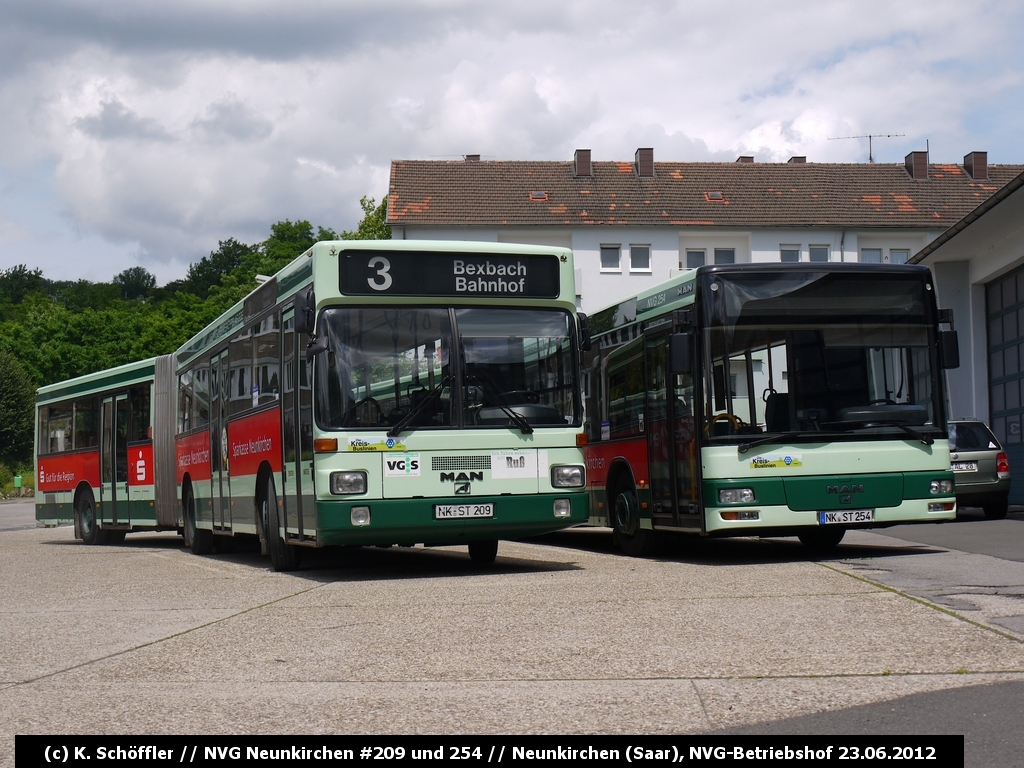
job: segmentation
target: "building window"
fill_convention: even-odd
[[[651,272],[651,266],[650,245],[630,245],[630,271],[639,272]]]
[[[735,264],[735,249],[731,248],[714,248],[714,254],[715,264]]]
[[[895,264],[907,264],[910,256],[909,250],[903,249],[890,249],[890,263]]]
[[[866,248],[861,249],[860,260],[863,263],[882,263],[882,250],[873,248]]]
[[[782,245],[780,248],[780,261],[783,263],[795,263],[800,261],[800,247],[795,245]]]
[[[815,246],[813,245],[809,247],[809,252],[810,262],[819,263],[824,263],[829,262],[830,259],[829,246]]]
[[[686,252],[686,262],[685,267],[688,269],[694,269],[701,266],[704,266],[706,262],[706,254],[704,250],[692,250],[688,249]]]
[[[617,272],[621,271],[620,262],[620,245],[602,245],[600,248],[601,266],[601,270],[607,272]]]

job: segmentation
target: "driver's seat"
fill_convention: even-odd
[[[772,392],[766,400],[765,414],[766,432],[783,432],[791,430],[789,402],[789,392]]]

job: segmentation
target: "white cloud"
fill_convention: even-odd
[[[874,142],[876,159],[893,163],[929,140],[935,160],[955,161],[968,151],[987,148],[992,162],[1024,162],[1019,145],[1024,68],[1015,53],[1024,15],[1018,3],[888,2],[655,2],[636,4],[607,0],[495,5],[461,0],[371,2],[192,0],[174,4],[120,0],[97,4],[74,0],[11,0],[0,11],[0,174],[31,180],[0,194],[0,269],[22,261],[49,269],[46,252],[77,252],[79,258],[60,260],[63,271],[101,280],[137,262],[170,280],[228,236],[255,243],[275,220],[303,218],[338,229],[356,225],[361,195],[385,195],[391,158],[457,157],[471,152],[498,159],[569,159],[576,147],[591,147],[595,158],[629,160],[638,146],[654,146],[656,160],[729,160],[748,152],[767,162],[802,153],[812,161],[864,161],[868,142],[829,138],[878,132],[906,135]]]

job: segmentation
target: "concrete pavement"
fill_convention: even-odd
[[[960,611],[885,585],[884,571],[905,571],[907,562],[950,561],[945,551],[873,534],[853,534],[841,558],[813,563],[799,547],[749,540],[704,542],[651,561],[614,554],[607,531],[575,530],[534,543],[502,543],[495,566],[473,567],[463,549],[353,549],[312,553],[301,572],[277,575],[255,553],[195,558],[172,534],[131,535],[121,547],[87,547],[73,540],[71,528],[6,530],[0,537],[0,643],[0,765],[12,765],[14,733],[694,733],[749,726],[980,684],[1024,681],[1024,629],[983,610]]]

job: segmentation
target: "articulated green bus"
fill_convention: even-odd
[[[797,536],[809,547],[837,546],[848,529],[955,519],[956,508],[947,437],[943,369],[959,365],[955,330],[940,330],[940,323],[952,323],[951,312],[937,309],[931,274],[925,267],[840,264],[756,264],[699,267],[592,316],[590,324],[594,344],[584,364],[589,444],[586,453],[592,524],[611,527],[625,552],[643,556],[658,543],[660,532],[683,532],[711,536]]]
[[[76,536],[89,544],[118,543],[129,531],[179,529],[181,524],[174,486],[173,403],[174,356],[152,358],[40,388],[36,397],[36,519],[45,526],[74,522]]]
[[[175,440],[176,485],[186,542],[196,554],[229,547],[234,536],[258,536],[278,571],[296,568],[302,548],[330,545],[467,545],[474,562],[494,561],[498,540],[534,535],[585,522],[589,517],[582,446],[584,441],[579,359],[587,340],[576,312],[572,253],[562,248],[441,241],[319,242],[176,351],[177,397]]]

